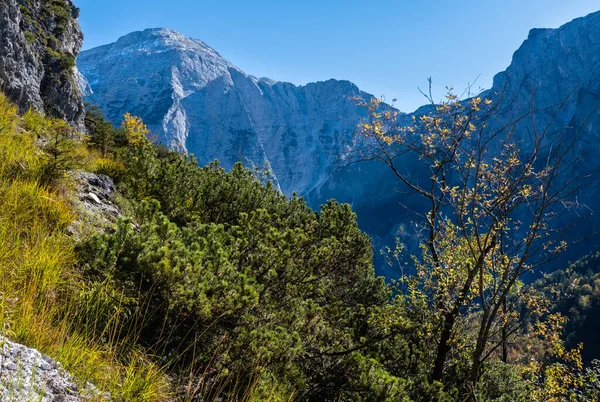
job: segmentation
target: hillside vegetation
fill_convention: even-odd
[[[600,346],[596,341],[600,312],[600,252],[594,252],[569,265],[566,269],[555,271],[536,281],[535,286],[552,304],[552,309],[563,314],[568,320],[565,330],[565,338],[567,345],[573,347],[580,343],[586,345],[581,355],[586,363],[591,363],[600,356]]]
[[[89,381],[118,401],[219,400],[242,401],[462,401],[526,401],[595,400],[598,396],[598,373],[582,364],[580,347],[566,348],[560,336],[565,319],[540,304],[526,325],[511,335],[508,357],[492,352],[484,361],[476,381],[472,381],[471,362],[480,312],[475,308],[463,311],[452,334],[441,380],[431,378],[444,315],[409,275],[392,285],[374,275],[370,238],[360,231],[350,207],[331,200],[315,213],[301,198],[285,198],[258,172],[248,171],[238,164],[228,172],[215,163],[199,168],[195,159],[152,144],[147,128],[139,118],[126,115],[119,129],[104,121],[97,109],[90,108],[86,120],[89,136],[77,134],[62,121],[45,118],[30,111],[20,117],[12,104],[0,96],[0,319],[2,333],[14,340],[36,348],[62,362],[82,383]],[[119,190],[114,199],[123,215],[109,230],[90,227],[85,236],[72,229],[78,221],[75,170],[85,170],[113,177]]]
[[[118,350],[121,345],[109,339],[101,339],[72,320],[81,313],[81,295],[88,287],[77,267],[76,240],[69,235],[69,225],[76,219],[73,202],[74,184],[67,173],[72,169],[84,167],[93,162],[94,156],[88,153],[83,139],[62,121],[45,118],[33,112],[28,112],[19,118],[16,107],[0,95],[0,320],[2,333],[12,339],[36,348],[56,358],[83,383],[90,381],[113,395],[116,400],[160,400],[168,395],[168,384],[160,369],[145,355],[130,347],[126,356]]]

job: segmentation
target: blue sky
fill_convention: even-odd
[[[441,96],[446,85],[463,88],[477,79],[476,85],[488,89],[494,75],[508,66],[513,53],[526,38],[529,30],[535,27],[557,27],[575,18],[600,10],[600,2],[596,0],[377,0],[288,0],[282,1],[216,0],[73,0],[81,10],[80,22],[86,37],[84,49],[112,42],[126,33],[151,27],[173,28],[189,36],[203,40],[248,74],[301,84],[332,78],[351,80],[364,90],[377,96],[385,95],[387,99],[398,98],[397,105],[402,110],[408,112],[425,103],[417,88],[427,86],[427,77],[433,77],[435,92]]]

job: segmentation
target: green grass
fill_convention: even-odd
[[[66,172],[60,171],[50,185],[43,185],[41,180],[47,172],[48,156],[42,149],[65,126],[62,122],[46,118],[30,111],[21,118],[17,114],[17,109],[4,96],[0,96],[0,332],[11,339],[37,349],[61,362],[81,383],[92,382],[103,392],[110,392],[114,401],[162,401],[171,399],[170,384],[166,375],[143,351],[132,349],[130,345],[111,343],[110,339],[98,339],[83,328],[76,325],[80,313],[79,295],[86,290],[86,285],[79,275],[74,250],[74,240],[69,234],[68,227],[76,217],[70,201],[73,197]],[[77,139],[77,149],[69,149],[73,158],[86,157],[85,144]]]
[[[27,31],[24,34],[26,39],[29,44],[34,44],[36,39],[36,37],[34,33]]]

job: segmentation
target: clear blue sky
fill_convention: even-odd
[[[301,84],[332,78],[351,80],[364,90],[377,96],[385,95],[387,99],[397,98],[399,108],[407,113],[424,103],[416,87],[427,85],[427,77],[431,76],[440,95],[447,84],[461,89],[479,77],[476,86],[489,88],[494,74],[508,67],[513,53],[526,38],[529,30],[535,27],[557,27],[575,18],[600,10],[600,0],[384,0],[279,0],[73,0],[81,10],[80,22],[86,37],[84,49],[112,42],[126,33],[152,27],[172,28],[188,36],[203,40],[248,74]]]

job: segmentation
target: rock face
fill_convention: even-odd
[[[334,170],[336,161],[346,145],[350,143],[361,112],[351,97],[366,95],[350,82],[333,80],[300,86],[247,75],[201,41],[187,38],[175,31],[164,29],[150,29],[126,35],[115,43],[80,53],[77,62],[80,70],[88,81],[81,86],[88,89],[87,100],[99,105],[108,119],[118,125],[125,111],[140,116],[159,137],[160,141],[175,149],[193,153],[202,165],[217,159],[228,169],[237,161],[242,161],[247,167],[268,168],[284,193],[289,195],[294,192],[306,194],[325,179]]]
[[[83,121],[85,113],[84,106],[76,83],[78,75],[75,64],[75,58],[81,49],[83,35],[77,22],[79,11],[70,0],[1,0],[0,5],[0,89],[5,93],[24,111],[30,108],[64,119],[80,130],[84,129]]]
[[[82,171],[78,171],[73,174],[77,184],[77,202],[75,202],[77,213],[77,219],[73,221],[69,228],[70,234],[76,238],[81,239],[98,232],[107,231],[112,229],[119,218],[122,217],[121,211],[114,201],[116,194],[116,189],[113,181],[109,176]]]
[[[100,398],[96,389],[90,385],[83,391],[76,385],[71,376],[62,369],[59,363],[35,350],[0,337],[0,400],[14,402],[28,402],[32,401],[47,402],[59,401],[64,402],[77,402],[87,400],[110,400],[105,397]]]
[[[112,44],[81,53],[78,62],[80,69],[89,82],[89,100],[100,105],[109,119],[116,123],[127,110],[144,118],[159,135],[161,141],[173,148],[194,153],[202,164],[218,158],[228,167],[237,160],[251,166],[269,164],[283,192],[289,195],[294,191],[304,195],[313,207],[331,198],[350,203],[357,212],[359,223],[374,239],[376,250],[390,244],[399,231],[405,239],[413,238],[415,216],[407,211],[420,211],[422,202],[396,179],[386,167],[374,162],[360,163],[339,171],[337,161],[352,145],[356,124],[363,115],[350,98],[354,96],[371,97],[349,82],[332,80],[301,86],[255,78],[243,73],[202,42],[186,38],[176,32],[159,29],[133,33]],[[570,136],[578,135],[581,139],[573,154],[584,155],[583,162],[575,167],[573,174],[586,175],[599,171],[600,117],[597,111],[600,104],[600,12],[570,22],[559,29],[534,29],[514,56],[510,67],[495,77],[493,87],[484,94],[500,104],[500,119],[510,122],[528,111],[534,98],[536,127],[549,127],[549,137],[567,130]],[[600,191],[597,184],[586,188],[579,205],[587,210],[597,208]],[[516,127],[519,144],[526,153],[533,127],[530,119],[524,119]],[[585,235],[600,230],[600,220],[593,214],[580,229]],[[595,244],[579,242],[579,251],[591,249]],[[380,264],[380,274],[395,275]],[[569,258],[578,256],[576,247]],[[425,107],[414,114],[427,113]]]

